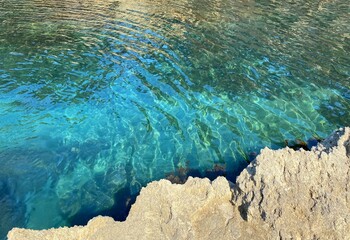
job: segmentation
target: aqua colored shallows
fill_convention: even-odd
[[[8,230],[15,226],[39,229],[81,223],[95,215],[113,212],[125,208],[129,195],[134,195],[149,182],[186,169],[203,176],[217,167],[226,169],[234,177],[246,164],[245,160],[265,146],[274,148],[283,147],[284,140],[305,139],[327,136],[334,128],[350,124],[350,38],[349,5],[347,0],[323,1],[211,1],[207,0],[179,1],[104,1],[0,0],[0,238],[5,236]]]

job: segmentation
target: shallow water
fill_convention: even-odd
[[[337,127],[349,125],[350,93],[350,38],[349,5],[347,0],[327,1],[206,1],[168,1],[164,0],[146,1],[104,1],[0,0],[0,189],[0,237],[14,226],[38,229],[81,223],[98,214],[108,214],[122,220],[135,194],[150,181],[166,177],[170,174],[207,176],[219,169],[232,179],[263,146],[274,148],[284,147],[284,140],[307,139],[314,137],[324,137]]]

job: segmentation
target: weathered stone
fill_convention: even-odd
[[[350,239],[350,128],[338,130],[316,147],[309,151],[301,150],[297,151],[287,148],[274,151],[266,148],[262,150],[259,156],[240,174],[235,185],[220,177],[211,183],[208,179],[190,178],[184,185],[172,184],[166,180],[150,183],[147,187],[142,189],[125,222],[116,222],[108,217],[97,217],[93,219],[84,227],[63,228],[40,231],[27,230],[15,228],[8,233],[9,240],[67,239],[71,240],[86,239],[102,240],[123,239]]]
[[[268,226],[269,238],[275,239],[279,238],[286,239],[350,239],[350,194],[349,190],[350,182],[349,174],[350,160],[347,156],[347,143],[350,138],[350,129],[346,128],[335,132],[321,144],[309,151],[295,151],[287,148],[275,151],[265,148],[253,163],[241,173],[237,180],[233,201],[240,211],[242,218],[253,224],[261,221]]]

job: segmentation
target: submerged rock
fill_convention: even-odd
[[[236,184],[232,184],[222,176],[211,182],[207,179],[189,178],[184,185],[172,184],[167,180],[153,182],[143,189],[131,209],[128,218],[123,222],[117,222],[109,217],[95,217],[84,227],[79,226],[68,228],[63,228],[38,231],[15,228],[8,233],[9,240],[30,239],[92,239],[99,239],[103,240],[114,239],[350,239],[350,127],[335,132],[316,147],[308,151],[286,148],[274,151],[267,148],[263,149],[257,157],[240,175],[237,179]]]

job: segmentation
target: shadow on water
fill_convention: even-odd
[[[8,231],[14,226],[23,226],[25,221],[24,217],[25,209],[23,205],[19,205],[11,190],[10,184],[8,180],[4,178],[0,178],[0,214],[2,217],[0,220],[0,239],[5,239]]]
[[[131,207],[135,202],[138,194],[133,194],[131,193],[129,185],[119,190],[114,196],[114,205],[109,209],[97,212],[93,209],[85,208],[82,209],[76,214],[68,220],[70,226],[79,225],[86,225],[88,221],[94,217],[99,215],[104,216],[108,216],[112,217],[115,221],[125,221],[128,216]],[[201,173],[198,169],[193,169],[180,167],[174,172],[168,174],[164,177],[171,182],[177,184],[184,184],[189,177],[193,177],[206,178],[213,180],[220,176],[226,177],[229,181],[234,182],[236,178],[239,174],[248,164],[248,162],[242,162],[244,163],[239,165],[232,171],[228,171],[225,165],[219,164],[215,164],[212,169],[208,169]]]
[[[189,177],[207,178],[212,181],[220,176],[224,176],[229,182],[235,183],[238,175],[248,166],[251,161],[255,160],[258,154],[255,152],[250,152],[245,154],[245,158],[237,162],[233,168],[228,169],[226,164],[214,164],[212,168],[201,171],[189,167],[189,162],[187,162],[185,167],[179,167],[173,172],[167,174],[163,177],[174,184],[184,184]],[[109,209],[97,212],[94,209],[84,208],[68,220],[68,221],[71,226],[76,225],[86,225],[89,220],[98,215],[111,217],[117,221],[125,221],[128,216],[131,207],[135,202],[138,194],[132,194],[130,190],[130,181],[126,186],[118,191],[114,196],[114,205]],[[303,150],[309,151],[320,142],[324,140],[318,137],[314,137],[304,141],[299,139],[291,140],[286,140],[282,143],[278,144],[281,148],[286,147],[296,150],[305,149]]]
[[[138,194],[132,194],[130,190],[130,183],[123,188],[118,191],[113,197],[114,201],[114,205],[109,209],[97,212],[94,209],[86,208],[81,209],[80,211],[68,220],[69,225],[86,225],[88,221],[94,217],[99,215],[112,217],[115,221],[125,221],[128,215],[132,205],[135,203]],[[173,172],[166,174],[164,178],[175,184],[184,184],[189,177],[207,178],[212,181],[216,179],[217,177],[222,176],[226,177],[229,181],[234,182],[236,181],[236,178],[240,173],[250,162],[243,160],[238,162],[232,169],[228,170],[225,164],[214,164],[213,168],[204,170],[206,171],[201,172],[200,170],[188,167],[189,163],[188,162],[186,167],[179,167]]]
[[[94,217],[99,215],[104,216],[108,216],[112,217],[115,221],[125,221],[129,213],[131,207],[133,203],[135,203],[137,195],[135,194],[131,194],[129,186],[119,190],[114,196],[114,205],[109,209],[97,212],[93,209],[86,208],[82,209],[76,214],[68,220],[70,226],[79,225],[86,225],[88,221]]]

